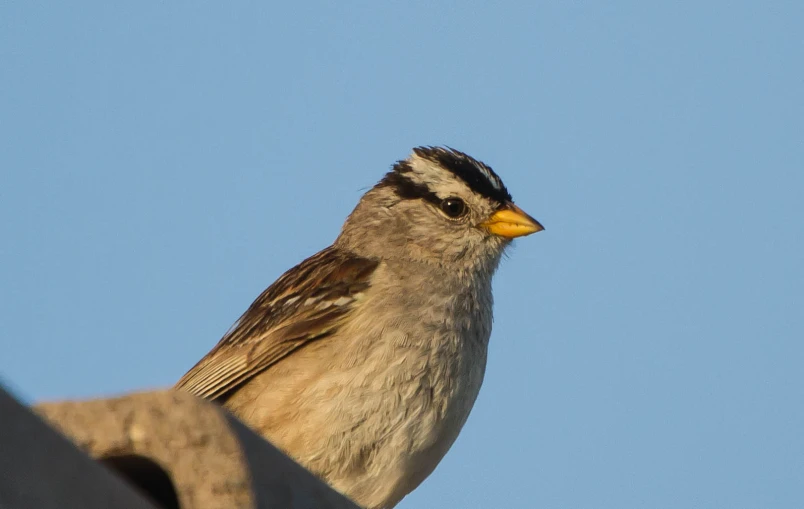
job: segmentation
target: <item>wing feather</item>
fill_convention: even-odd
[[[337,329],[341,320],[348,316],[361,293],[367,288],[379,262],[347,253],[334,247],[329,247],[306,260],[287,272],[261,294],[212,350],[178,381],[175,387],[211,400],[225,398],[247,381],[310,342],[330,335]]]

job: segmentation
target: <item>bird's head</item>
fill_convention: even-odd
[[[457,150],[439,147],[417,147],[409,157],[396,163],[380,182],[364,195],[346,222],[336,243],[363,256],[384,259],[396,259],[440,265],[446,268],[470,271],[485,268],[493,271],[505,249],[514,238],[542,231],[542,225],[514,204],[511,196],[500,178],[489,166]]]

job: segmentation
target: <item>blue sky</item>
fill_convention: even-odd
[[[546,231],[520,241],[495,278],[495,321],[485,385],[463,434],[433,475],[400,508],[791,508],[804,506],[804,43],[804,4],[792,2],[692,2],[658,5],[648,2],[309,2],[301,5],[242,2],[109,3],[5,2],[0,7],[0,344],[0,378],[26,401],[107,395],[170,385],[217,341],[259,292],[289,267],[329,244],[362,192],[417,144],[448,144],[486,161],[502,176],[518,204],[544,223]]]

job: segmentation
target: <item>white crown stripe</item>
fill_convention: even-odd
[[[511,200],[511,196],[500,177],[494,172],[492,168],[464,153],[449,147],[439,147],[426,146],[413,148],[412,158],[418,157],[435,163],[465,182],[473,190],[493,200],[504,201]]]

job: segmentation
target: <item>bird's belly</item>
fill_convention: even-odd
[[[341,480],[333,479],[336,488],[344,487],[358,503],[367,507],[392,507],[430,475],[454,442],[467,419],[481,386],[485,367],[485,350],[482,356],[454,356],[449,363],[435,364],[404,381],[402,376],[397,377],[399,382],[372,395],[379,402],[369,418],[345,439],[361,444],[361,448],[372,451],[357,477],[348,474]],[[392,380],[396,377],[390,372],[385,380]],[[406,374],[417,371],[405,369]]]
[[[389,439],[387,459],[379,464],[394,465],[394,468],[378,469],[376,486],[385,486],[386,490],[381,490],[380,496],[389,506],[393,506],[414,489],[431,474],[453,444],[468,416],[477,393],[471,395],[467,394],[464,401],[447,416],[428,414],[420,415],[417,423],[413,415],[408,429],[416,430],[415,434],[400,432],[398,437]]]
[[[320,357],[322,352],[311,351],[297,354],[264,373],[233,396],[226,406],[275,445],[363,507],[372,508],[392,507],[417,486],[431,473],[452,445],[466,420],[478,394],[484,374],[486,353],[484,344],[481,351],[454,351],[443,355],[418,348],[396,348],[391,356],[383,349],[374,349],[358,362],[335,361],[341,355],[333,353],[334,364],[324,371],[315,372],[305,371],[305,355]]]

